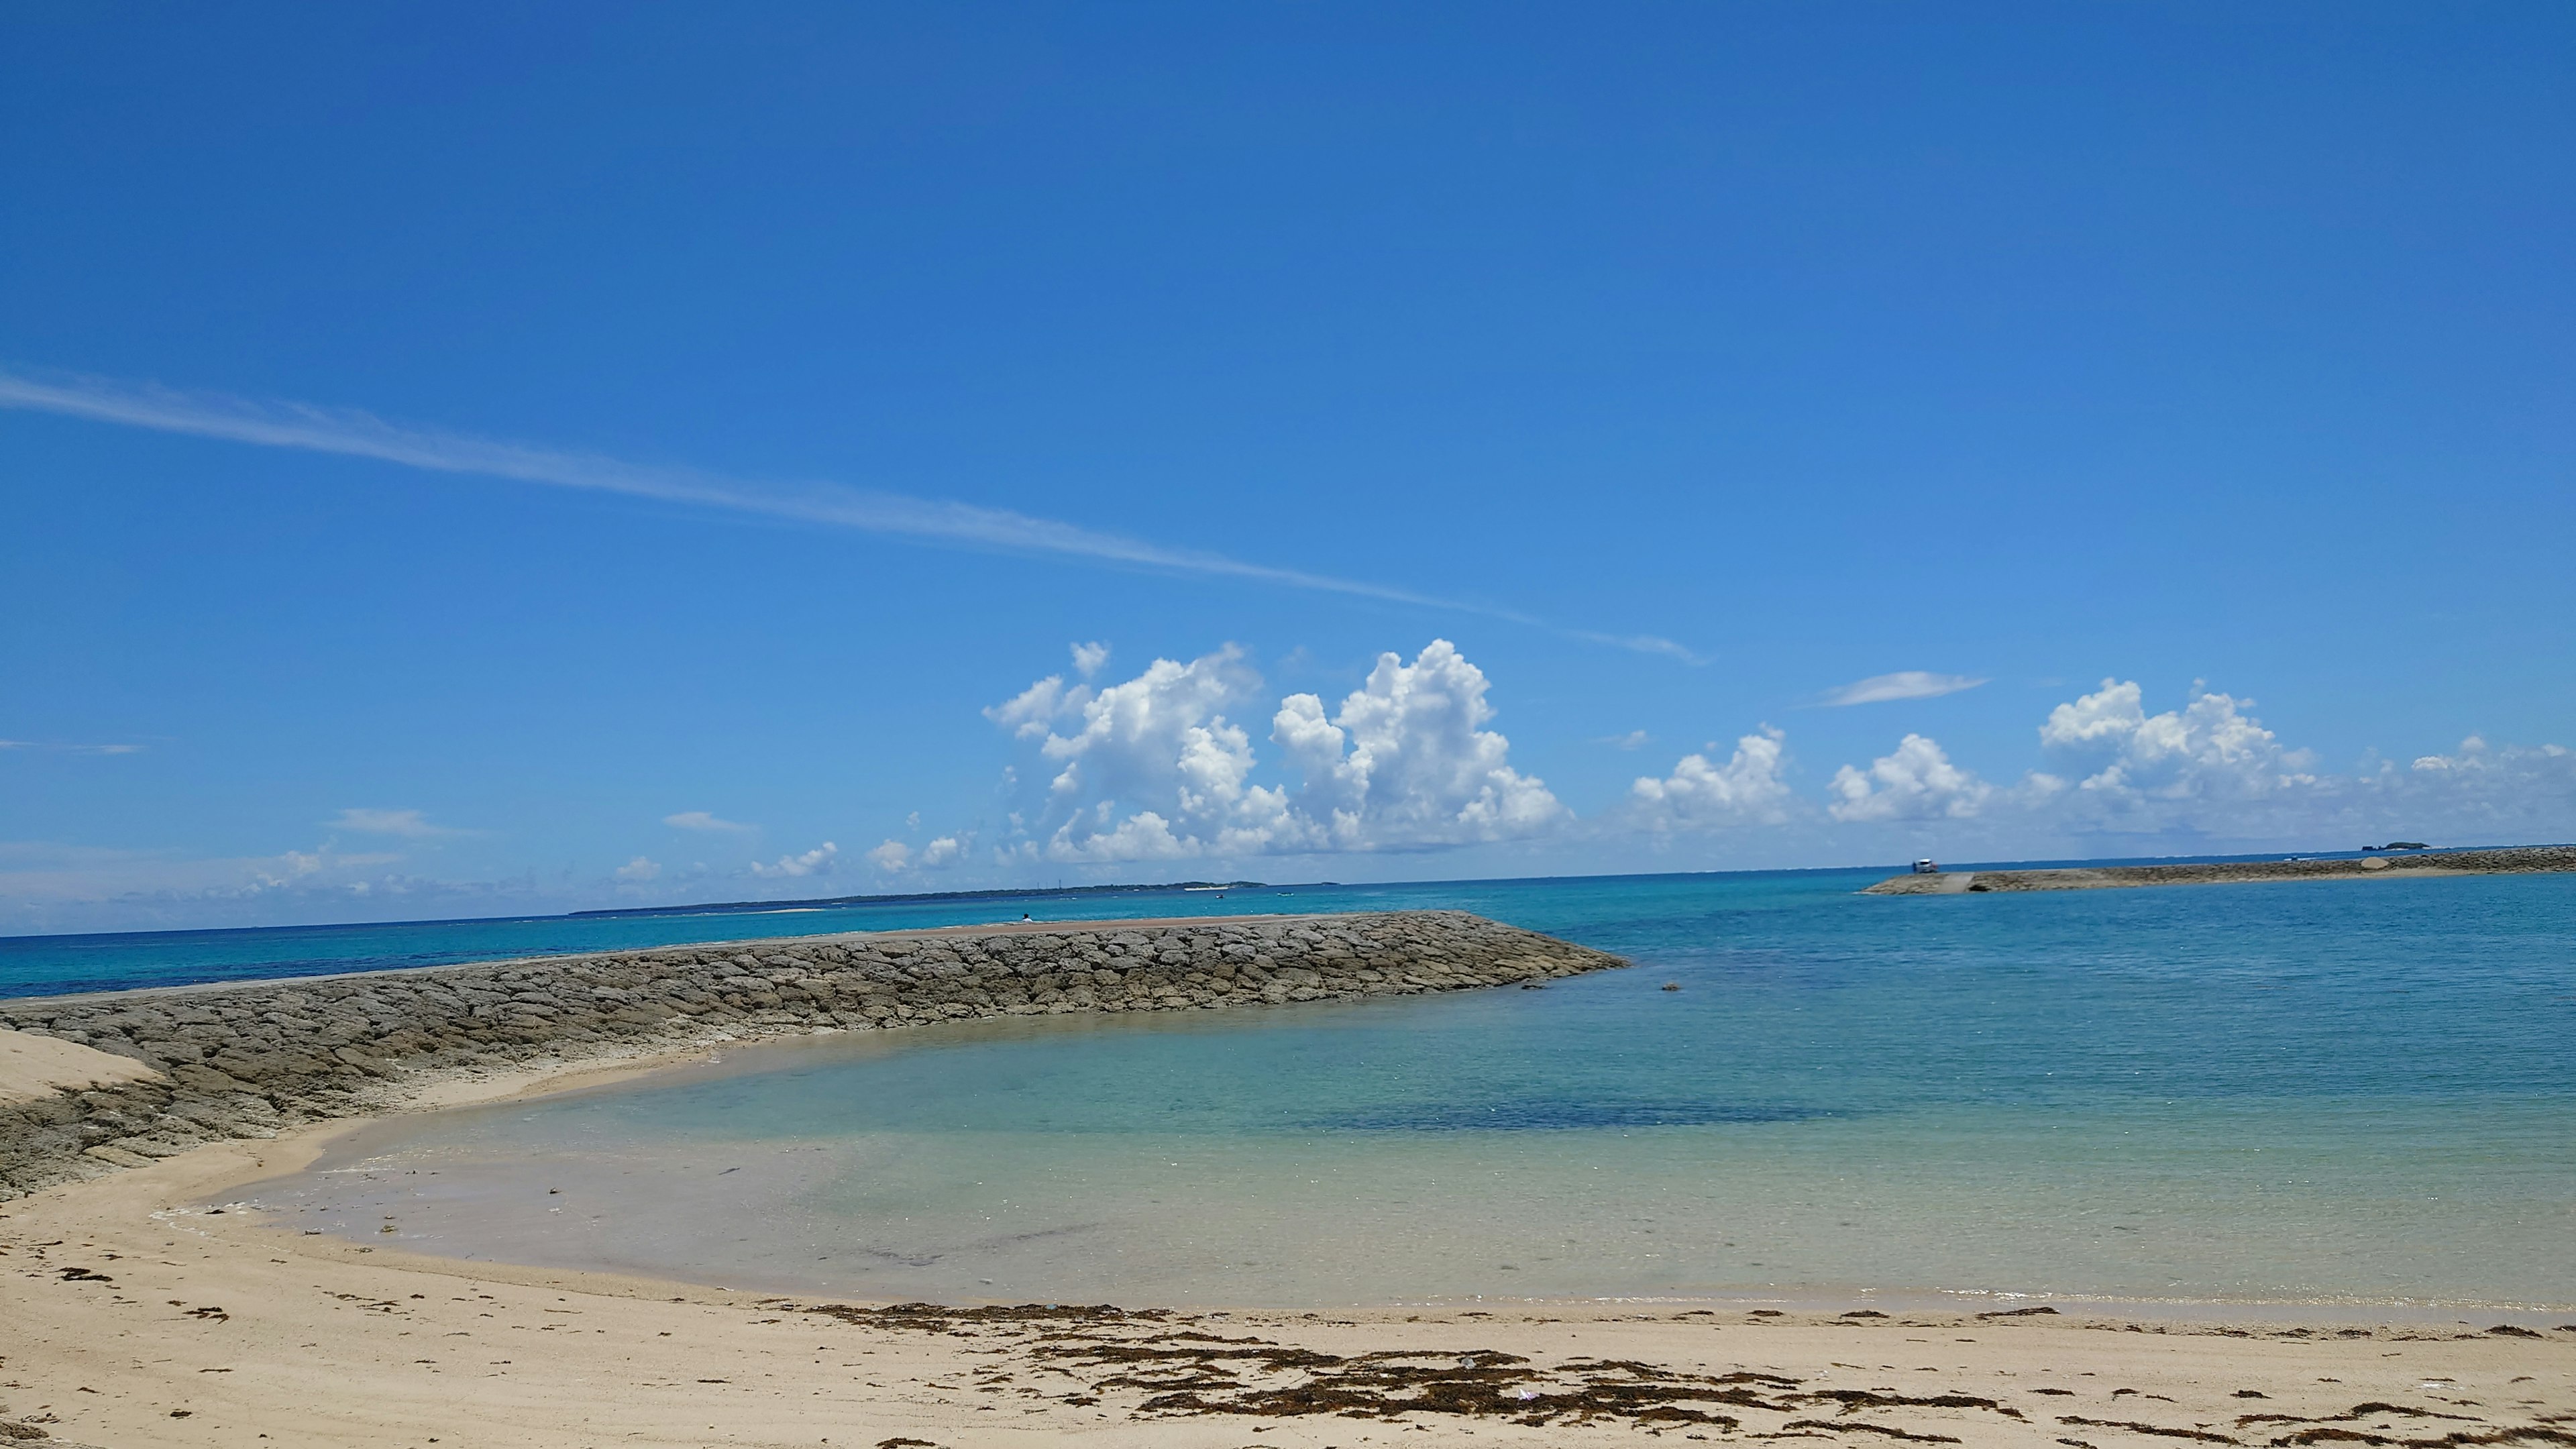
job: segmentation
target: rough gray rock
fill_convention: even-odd
[[[0,1001],[0,1026],[65,1039],[144,1062],[165,1078],[0,1105],[0,1200],[232,1137],[263,1137],[299,1123],[393,1110],[439,1080],[545,1063],[617,1060],[710,1042],[847,1030],[891,1029],[943,1020],[1085,1011],[1185,1010],[1460,989],[1542,980],[1628,964],[1620,958],[1458,911],[1412,911],[1157,924],[1116,923],[784,938],[251,983]]]
[[[2368,878],[2375,876],[2555,872],[2576,870],[2576,846],[2537,846],[2449,851],[2349,859],[2127,865],[1898,875],[1867,887],[1861,894],[1906,895],[2006,892],[2193,884],[2218,884],[2281,880]]]

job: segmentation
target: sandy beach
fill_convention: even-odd
[[[1333,1315],[997,1305],[946,1310],[788,1300],[655,1281],[446,1261],[290,1232],[217,1207],[231,1187],[307,1165],[348,1122],[263,1140],[213,1143],[131,1171],[37,1193],[0,1211],[0,1433],[37,1445],[977,1445],[1082,1439],[1105,1444],[1343,1446],[1399,1441],[1563,1445],[1655,1435],[2018,1445],[2214,1444],[2576,1444],[2576,1325],[2452,1318],[2236,1314],[2208,1325],[2031,1303],[1987,1312],[1892,1312],[1835,1305],[1523,1304]],[[655,1063],[453,1084],[448,1104],[588,1086]]]

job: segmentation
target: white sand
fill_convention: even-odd
[[[0,1436],[28,1424],[63,1443],[106,1446],[342,1446],[985,1445],[1358,1446],[1446,1442],[1536,1446],[1783,1434],[1887,1449],[1890,1429],[1982,1446],[2265,1444],[2314,1429],[2350,1436],[2336,1442],[2439,1444],[2456,1431],[2486,1443],[2576,1444],[2576,1331],[2500,1338],[2475,1323],[2383,1327],[2346,1339],[2326,1331],[2137,1325],[2078,1316],[1981,1319],[1949,1312],[1841,1322],[1825,1313],[1685,1315],[1675,1306],[1344,1316],[1241,1312],[1073,1329],[1041,1323],[850,1324],[774,1300],[658,1282],[430,1259],[262,1226],[249,1214],[200,1210],[234,1185],[302,1167],[346,1123],[268,1141],[222,1143],[0,1207]],[[1436,1367],[1488,1349],[1525,1357],[1509,1396],[1651,1381],[1635,1369],[1572,1365],[1580,1354],[1692,1377],[1665,1383],[1753,1398],[1754,1406],[1683,1398],[1682,1408],[1737,1417],[1740,1429],[1622,1414],[1528,1426],[1492,1415],[1193,1414],[1143,1412],[1152,1382],[1196,1381],[1205,1399],[1317,1382],[1347,1386],[1351,1365],[1264,1366],[1265,1343],[1347,1355],[1400,1351]],[[1137,1351],[1220,1357],[1105,1362]],[[530,1084],[497,1079],[475,1090],[486,1097]],[[1774,1376],[1752,1384],[1716,1382],[1737,1372]]]
[[[61,1088],[77,1089],[159,1078],[159,1073],[131,1059],[61,1040],[0,1028],[0,1103],[39,1098]]]

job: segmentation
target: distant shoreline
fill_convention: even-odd
[[[1954,871],[1896,875],[1863,889],[1863,895],[1919,895],[2115,888],[2168,885],[2252,883],[2287,880],[2334,880],[2576,871],[2576,844],[2369,855],[2358,858],[2127,865],[1984,871]]]

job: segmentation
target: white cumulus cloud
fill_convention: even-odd
[[[900,874],[913,869],[936,870],[955,864],[963,859],[972,839],[961,834],[936,837],[916,852],[905,843],[891,838],[863,854],[871,865],[888,874]]]
[[[1485,676],[1447,641],[1435,640],[1410,664],[1391,652],[1330,715],[1318,695],[1292,694],[1273,713],[1271,739],[1303,779],[1300,789],[1255,779],[1261,763],[1251,735],[1229,713],[1255,699],[1261,681],[1233,644],[1187,663],[1159,658],[1133,679],[1099,688],[1047,676],[985,715],[1017,739],[1034,744],[1036,768],[1025,775],[1035,799],[1013,815],[1023,855],[1063,861],[1132,861],[1342,850],[1415,849],[1517,837],[1554,824],[1565,812],[1541,782],[1511,768],[1505,737],[1483,727],[1492,717]]]
[[[1996,794],[1996,788],[1949,760],[1935,740],[1909,732],[1892,752],[1873,761],[1866,771],[1850,765],[1840,767],[1830,783],[1828,812],[1834,819],[1847,822],[1948,819],[1964,819],[1977,815]]]
[[[1637,820],[1647,829],[1659,831],[1745,824],[1780,824],[1790,817],[1794,794],[1783,776],[1787,763],[1784,731],[1769,726],[1740,738],[1730,757],[1720,765],[1701,752],[1684,755],[1667,778],[1641,777],[1633,782],[1630,801]]]
[[[1106,662],[1110,654],[1110,648],[1106,643],[1094,641],[1085,643],[1074,643],[1070,647],[1073,664],[1077,673],[1086,679],[1093,677]]]
[[[648,882],[658,878],[664,869],[660,864],[644,856],[638,855],[614,872],[615,879],[630,882]]]
[[[749,868],[753,875],[765,878],[793,878],[829,873],[838,848],[833,842],[827,841],[817,847],[800,854],[783,855],[774,863],[753,862]]]
[[[2254,702],[2196,686],[2182,709],[2147,715],[2140,685],[2106,678],[2098,691],[2055,707],[2039,730],[2042,747],[2079,776],[2077,801],[2112,812],[2137,812],[2162,802],[2256,799],[2317,784],[2305,752],[2287,750],[2250,712]]]
[[[1248,733],[1229,719],[1225,710],[1250,696],[1260,683],[1237,646],[1229,645],[1188,663],[1157,658],[1132,680],[1097,689],[1048,677],[986,715],[1021,740],[1035,742],[1044,797],[1021,817],[1032,849],[1053,860],[1075,861],[1165,859],[1205,853],[1252,854],[1269,850],[1295,831],[1282,790],[1251,783],[1256,761]]]
[[[1508,764],[1508,739],[1483,727],[1493,716],[1486,677],[1447,640],[1434,639],[1409,666],[1392,652],[1383,654],[1362,688],[1350,694],[1328,723],[1319,697],[1302,693],[1285,697],[1274,717],[1272,736],[1305,779],[1295,809],[1333,847],[1343,849],[1419,848],[1506,839],[1533,834],[1566,817],[1566,809],[1537,777],[1523,776]]]
[[[2576,751],[2557,744],[2495,746],[2472,734],[2452,753],[2420,756],[2402,770],[2391,764],[2361,779],[2349,794],[2364,806],[2354,824],[2373,837],[2422,839],[2451,844],[2500,844],[2567,840],[2576,836]]]

